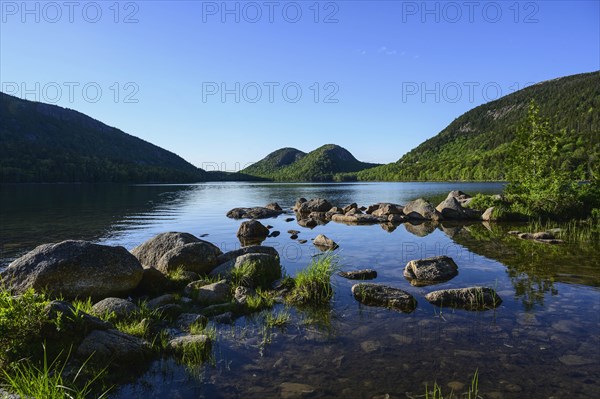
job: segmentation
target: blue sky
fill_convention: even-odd
[[[204,169],[238,169],[281,147],[295,147],[306,152],[326,143],[339,143],[363,161],[391,163],[473,107],[538,81],[600,69],[600,1],[429,1],[259,1],[255,2],[217,1],[29,2],[1,1],[0,76],[2,91],[22,97],[72,108],[174,152]]]

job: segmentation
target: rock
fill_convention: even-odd
[[[317,220],[312,218],[307,218],[309,219],[302,219],[298,220],[298,225],[303,226],[301,227],[313,228],[317,226],[318,225],[318,221]]]
[[[442,219],[441,215],[430,203],[420,197],[419,199],[407,203],[403,209],[404,214],[411,219],[418,219],[433,220],[437,221]]]
[[[213,320],[217,323],[224,324],[232,324],[233,322],[233,313],[229,311],[230,312],[225,312],[214,316],[212,319]]]
[[[121,332],[117,330],[112,329],[110,330],[95,330],[86,336],[79,346],[76,352],[76,356],[81,360],[85,360],[91,357],[93,363],[105,366],[110,362],[115,366],[130,367],[134,364],[138,364],[147,360],[153,355],[149,344],[145,341],[141,339]]]
[[[169,341],[168,347],[171,351],[182,354],[187,346],[192,346],[196,348],[199,346],[209,349],[211,344],[209,337],[205,335],[200,334],[198,335],[186,335],[175,338]]]
[[[377,272],[372,269],[361,269],[363,270],[346,271],[342,271],[338,273],[342,277],[353,280],[366,280],[375,279],[377,276]]]
[[[196,324],[204,326],[208,323],[208,319],[204,316],[199,314],[189,313],[181,313],[177,319],[176,323],[177,327],[184,331],[189,331],[192,325],[196,325]]]
[[[268,254],[273,256],[280,257],[277,251],[274,247],[254,245],[245,247],[235,250],[223,254],[217,258],[218,264],[221,265],[228,261],[233,260],[242,255],[250,253],[261,253]]]
[[[125,299],[110,297],[102,300],[93,305],[91,312],[94,315],[101,317],[108,314],[112,313],[117,320],[121,320],[125,319],[133,313],[139,311],[139,307],[130,301]]]
[[[284,212],[280,208],[279,210],[275,209],[269,208],[270,203],[267,207],[238,208],[235,208],[227,212],[226,216],[230,218],[237,219],[258,219],[273,218],[278,216]]]
[[[246,281],[243,282],[252,287],[269,288],[273,282],[282,277],[282,270],[279,258],[268,254],[259,254],[253,253],[240,256],[236,259],[232,269],[238,269],[243,268]]]
[[[277,202],[273,202],[266,205],[265,208],[277,211],[283,211],[282,209]]]
[[[165,304],[155,309],[156,313],[160,315],[162,317],[166,318],[170,320],[176,319],[183,311],[182,307],[180,305],[176,304]]]
[[[211,281],[209,280],[202,279],[200,280],[193,281],[189,283],[188,283],[184,289],[184,295],[191,296],[193,296],[198,289],[202,287],[211,283]]]
[[[246,221],[241,224],[236,235],[238,238],[253,239],[263,239],[267,237],[269,233],[269,231],[263,224],[256,220],[249,220],[251,221]]]
[[[379,202],[378,204],[374,204],[369,206],[365,211],[366,214],[370,214],[376,210],[379,209],[380,205]]]
[[[521,234],[521,232],[517,230],[511,230],[510,232],[509,230],[507,234],[512,235],[517,235]]]
[[[81,311],[77,311],[69,302],[55,300],[50,302],[43,310],[46,322],[42,325],[41,332],[41,337],[45,340],[67,340],[77,341],[92,331],[97,330],[106,330],[114,328],[112,324]],[[57,323],[60,316],[60,323],[61,329],[57,329]]]
[[[416,307],[417,303],[413,296],[403,290],[379,284],[369,283],[361,283],[353,285],[352,292],[356,300],[365,305],[386,307],[408,313],[412,312]]]
[[[519,233],[518,236],[519,238],[524,239],[533,239],[533,234],[529,233]]]
[[[333,216],[337,214],[342,214],[346,213],[343,210],[343,209],[336,207],[332,207],[330,210],[325,213],[326,218],[330,218],[329,219]]]
[[[287,218],[286,217],[285,222],[291,222],[295,220],[295,218],[293,218],[289,217],[291,218]]]
[[[358,215],[362,215],[362,211],[356,208],[352,208],[354,209],[350,209],[347,213],[346,211],[345,215],[350,216]]]
[[[167,274],[181,268],[185,271],[189,271],[201,274],[209,274],[217,265],[217,257],[219,254],[215,249],[214,245],[204,242],[195,242],[176,247],[166,252],[158,261],[155,267],[163,273]]]
[[[221,281],[211,284],[206,285],[201,287],[196,291],[195,300],[203,304],[209,304],[222,303],[228,301],[230,297],[231,288],[230,287],[225,280],[221,280]]]
[[[147,300],[146,307],[151,310],[155,310],[160,307],[164,305],[176,303],[177,302],[177,298],[175,295],[171,294],[167,294],[160,296],[148,301]]]
[[[320,221],[326,221],[327,217],[326,214],[328,213],[324,212],[310,212],[308,215],[308,219],[314,219]]]
[[[304,203],[308,201],[304,198],[302,197],[296,200],[293,210],[297,211],[302,205]]]
[[[539,240],[540,239],[555,239],[555,237],[552,233],[545,231],[543,232],[537,232],[533,234],[533,239]]]
[[[368,340],[367,341],[363,341],[360,345],[362,350],[366,353],[372,353],[377,351],[381,348],[382,344],[378,341]]]
[[[280,384],[281,393],[280,396],[281,399],[293,399],[306,397],[314,395],[315,389],[313,386],[306,384],[289,382],[285,382]]]
[[[213,244],[198,238],[188,233],[172,232],[165,232],[167,233],[162,233],[150,239],[138,246],[134,248],[131,252],[140,262],[145,267],[156,267],[161,257],[171,250],[175,248],[183,246],[187,244],[201,242],[208,244],[212,247],[217,256],[221,254],[220,249]]]
[[[391,223],[402,223],[406,221],[407,220],[405,216],[404,215],[396,214],[390,214],[388,217],[387,221]]]
[[[461,308],[468,310],[480,310],[493,309],[499,306],[503,302],[493,289],[484,287],[471,287],[460,289],[450,289],[431,292],[425,296],[426,300],[435,305],[443,307]]]
[[[294,234],[290,236],[290,239],[295,240],[298,238],[298,235]]]
[[[256,294],[256,292],[254,289],[242,286],[238,286],[235,291],[234,296],[235,301],[239,304],[244,306],[247,302],[247,296],[251,296]]]
[[[386,221],[386,219],[378,217],[371,215],[365,214],[343,215],[337,214],[332,216],[331,220],[335,222],[343,223],[348,224],[357,224],[355,225],[364,224],[374,224],[381,223]]]
[[[303,244],[307,242],[307,240],[303,239],[299,239],[301,240],[297,240],[298,243]]]
[[[324,235],[320,234],[314,239],[313,244],[323,250],[334,249],[336,249],[338,246],[335,242]]]
[[[452,381],[447,384],[447,385],[451,390],[455,392],[459,392],[463,390],[465,384],[461,382],[457,381]]]
[[[436,207],[436,211],[440,213],[444,219],[472,219],[475,217],[473,212],[462,207],[459,201],[454,197],[449,197],[443,201]]]
[[[356,203],[352,203],[352,204],[346,206],[342,208],[342,212],[345,214],[351,210],[354,209],[358,209],[358,205]],[[338,209],[340,209],[336,207],[336,211]]]
[[[493,221],[497,219],[492,215],[494,215],[495,207],[488,207],[483,213],[481,217],[482,220],[485,221]]]
[[[164,292],[170,288],[171,282],[164,274],[157,269],[152,267],[144,267],[143,270],[142,278],[135,290],[135,293],[139,295],[151,295],[149,296],[157,295]]]
[[[447,256],[437,256],[429,258],[409,261],[404,270],[404,277],[408,279],[413,286],[424,286],[438,283],[450,280],[458,274],[458,268],[453,259]]]
[[[453,198],[460,202],[461,203],[463,203],[468,200],[471,199],[471,196],[459,190],[454,190],[448,193],[447,199]]]
[[[390,203],[381,203],[377,209],[372,211],[371,214],[375,216],[383,216],[387,217],[391,215],[399,215],[403,214],[403,207],[399,205]]]
[[[86,297],[98,298],[117,297],[126,295],[135,289],[142,277],[143,269],[138,260],[123,247],[115,247],[96,244],[85,241],[68,240],[57,244],[43,244],[28,253],[12,262],[0,275],[0,281],[4,281],[10,291],[15,294],[22,293],[30,288],[39,291],[45,290],[48,295],[53,297],[61,296],[65,298]]]
[[[269,237],[277,237],[281,234],[280,233],[279,231],[275,231],[271,232],[268,236]]]
[[[286,232],[292,235],[297,235],[301,233],[297,230],[289,230]]]
[[[295,208],[296,211],[303,214],[307,214],[313,212],[326,212],[330,210],[333,206],[327,200],[319,198],[315,198],[310,200],[300,203],[298,207]]]

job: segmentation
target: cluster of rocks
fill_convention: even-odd
[[[493,208],[483,211],[475,210],[465,207],[473,198],[461,191],[451,191],[445,200],[436,206],[421,198],[411,201],[404,205],[389,203],[378,203],[366,207],[353,203],[343,207],[337,206],[322,198],[315,198],[311,199],[299,198],[291,209],[298,224],[304,227],[311,228],[328,223],[332,221],[349,225],[378,224],[386,226],[391,230],[398,224],[406,222],[418,224],[427,221],[458,220],[492,220]],[[237,218],[258,219],[276,217],[285,212],[277,203],[271,203],[264,207],[242,208],[236,208],[229,211],[226,215],[231,218]],[[286,221],[293,221],[294,218],[286,218]]]
[[[143,339],[120,332],[112,324],[95,317],[110,314],[113,321],[123,320],[141,311],[131,297],[147,300],[144,306],[162,316],[166,324],[151,327],[163,328],[170,333],[167,348],[175,353],[190,343],[210,344],[206,335],[190,335],[189,326],[194,323],[207,323],[206,315],[216,315],[220,321],[231,320],[232,303],[242,304],[242,296],[233,298],[230,278],[234,269],[243,267],[245,274],[244,286],[237,287],[248,293],[259,287],[269,288],[283,276],[279,255],[273,247],[251,246],[224,253],[215,245],[187,233],[167,232],[150,239],[129,252],[123,247],[102,245],[73,240],[39,246],[10,264],[0,275],[1,283],[16,296],[32,288],[37,291],[44,291],[50,298],[73,299],[93,298],[94,303],[90,314],[75,310],[69,302],[53,301],[47,307],[48,325],[43,328],[43,339],[67,341],[76,348],[77,358],[85,360],[93,353],[93,360],[103,364],[107,362],[123,365],[146,359],[151,355],[151,344]],[[71,323],[57,332],[55,321],[60,317],[61,323]],[[145,318],[142,323],[153,323]]]
[[[474,286],[466,288],[441,290],[430,292],[424,298],[432,304],[442,307],[462,308],[468,310],[482,310],[493,309],[500,305],[502,300],[492,288]],[[417,301],[410,293],[400,289],[381,284],[369,283],[359,283],[352,286],[352,293],[355,299],[364,305],[385,307],[409,313],[416,309]],[[409,261],[404,270],[404,276],[414,286],[421,287],[445,282],[458,275],[458,267],[452,258],[445,256],[440,256],[429,258]],[[368,279],[376,277],[376,271],[357,271],[355,272],[343,272],[339,274],[348,278]]]

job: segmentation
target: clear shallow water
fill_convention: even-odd
[[[285,330],[273,330],[267,345],[259,317],[238,319],[233,326],[220,326],[214,364],[191,372],[169,360],[155,361],[134,383],[113,390],[113,398],[285,397],[292,383],[309,384],[315,391],[306,397],[368,398],[385,394],[400,398],[423,395],[425,383],[437,382],[448,392],[448,382],[468,384],[474,371],[478,369],[481,392],[489,398],[584,398],[600,396],[600,263],[597,245],[565,244],[556,248],[523,241],[505,234],[516,226],[474,224],[466,225],[400,225],[390,232],[379,226],[350,226],[332,223],[310,230],[284,220],[288,215],[262,221],[282,233],[264,242],[279,249],[284,267],[291,276],[307,265],[316,251],[309,242],[303,245],[289,239],[288,229],[301,230],[300,237],[309,240],[321,232],[338,242],[343,269],[371,267],[380,273],[376,280],[413,293],[419,303],[415,312],[408,314],[361,306],[350,295],[351,281],[335,276],[336,293],[329,313],[316,316],[292,309],[293,318]],[[404,203],[420,196],[437,203],[453,188],[473,194],[477,192],[500,193],[502,185],[485,183],[433,183],[297,184],[211,183],[188,186],[126,186],[76,185],[0,186],[2,264],[40,244],[71,238],[84,239],[130,248],[163,231],[186,231],[213,242],[226,251],[240,247],[235,235],[240,222],[224,217],[232,207],[264,205],[274,201],[289,209],[298,197],[322,197],[342,206],[355,201],[360,205],[382,202]],[[463,287],[480,284],[496,288],[504,303],[495,311],[471,312],[433,307],[424,300],[424,295],[437,289]],[[459,267],[459,275],[449,282],[427,287],[412,287],[401,274],[406,262],[412,259],[444,254],[454,258]]]

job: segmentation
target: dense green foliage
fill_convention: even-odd
[[[102,123],[78,112],[52,105],[23,100],[0,92],[0,182],[190,182],[204,180],[205,172],[197,168],[175,154]]]
[[[31,289],[19,296],[14,296],[7,290],[0,286],[0,364],[17,359],[26,355],[32,352],[31,347],[35,345],[35,349],[39,349],[40,339],[40,332],[43,324],[46,320],[43,310],[49,302],[44,295],[36,293]]]
[[[575,172],[579,179],[591,179],[600,173],[600,72],[593,72],[565,77],[539,83],[475,108],[460,116],[436,136],[424,142],[406,154],[398,162],[358,172],[358,180],[400,181],[405,180],[505,180],[510,170],[508,163],[517,128],[527,114],[529,102],[533,99],[539,104],[540,114],[548,118],[551,128],[550,133],[562,136],[561,149],[557,161],[564,170]]]
[[[348,174],[376,166],[377,165],[359,161],[347,150],[337,145],[327,144],[307,154],[292,148],[283,148],[268,155],[262,160],[242,170],[243,174],[257,176],[277,181],[346,181]]]

